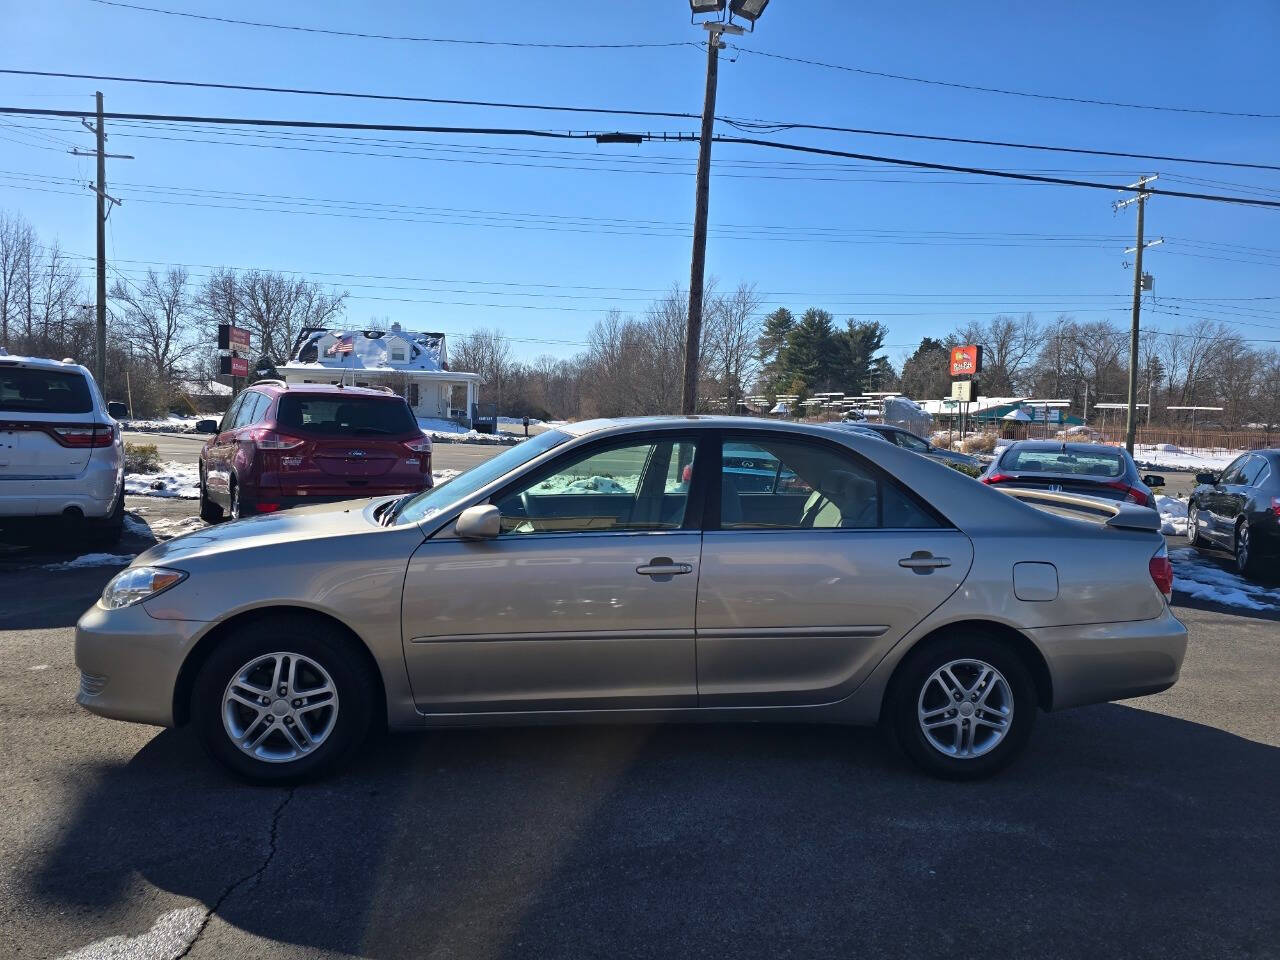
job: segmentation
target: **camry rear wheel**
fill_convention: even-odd
[[[900,746],[914,762],[931,775],[951,779],[975,779],[991,775],[1010,763],[1027,743],[1038,707],[1034,683],[1019,654],[1004,643],[973,630],[949,634],[911,652],[900,666],[888,697],[886,720]]]
[[[334,626],[305,618],[273,617],[254,622],[221,641],[198,675],[192,695],[191,718],[205,745],[214,757],[241,776],[259,783],[286,783],[314,777],[349,759],[364,741],[370,727],[376,688],[368,667],[348,637]]]

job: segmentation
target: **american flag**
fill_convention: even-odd
[[[354,348],[353,335],[345,335],[326,350],[326,355],[331,356],[342,354],[352,353]]]

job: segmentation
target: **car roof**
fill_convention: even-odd
[[[404,399],[388,389],[371,388],[351,386],[340,386],[333,384],[285,384],[278,382],[260,382],[250,385],[246,389],[264,393],[273,396],[281,396],[289,394],[323,394],[339,396],[351,395],[377,397],[387,399]]]
[[[21,367],[52,370],[63,372],[76,372],[86,375],[90,375],[89,369],[71,360],[56,360],[45,358],[31,357],[0,354],[0,367]]]

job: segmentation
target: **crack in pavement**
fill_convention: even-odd
[[[212,918],[231,895],[246,884],[256,884],[271,864],[277,852],[277,840],[280,821],[286,808],[294,797],[297,787],[291,787],[273,813],[270,827],[268,852],[262,863],[253,871],[234,881],[221,893],[207,910],[195,930],[191,938],[182,951],[174,956],[172,960],[184,960],[198,941]]]

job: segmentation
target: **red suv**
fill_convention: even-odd
[[[300,504],[415,492],[432,486],[430,439],[423,434],[405,400],[389,391],[325,385],[286,385],[279,381],[262,381],[243,391],[234,401],[200,454],[200,516],[208,522],[275,511]]]

